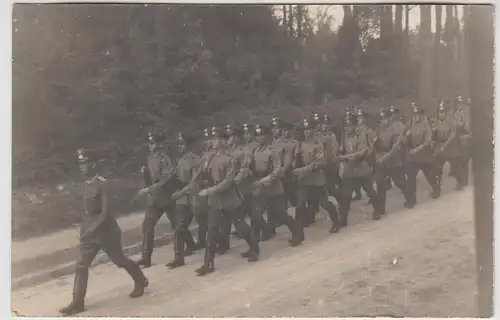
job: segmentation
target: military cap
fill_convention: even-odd
[[[316,124],[322,122],[321,116],[317,112],[313,112],[312,115],[312,122]]]
[[[356,116],[359,117],[363,117],[365,116],[365,112],[361,109],[357,109]]]
[[[471,104],[471,100],[469,97],[467,100],[467,104],[471,105],[469,104]]]
[[[413,101],[412,104],[412,112],[416,114],[423,114],[423,110],[421,110]]]
[[[281,119],[277,118],[278,117],[273,117],[271,121],[271,127],[275,128],[278,127],[276,128],[281,128],[282,124],[282,123]]]
[[[242,131],[245,133],[252,133],[253,135],[253,125],[245,123],[245,124],[242,125]]]
[[[389,113],[392,115],[398,113],[399,111],[399,109],[395,107],[392,105],[391,105],[389,109]]]
[[[256,136],[261,136],[270,133],[270,128],[266,126],[258,124],[257,124],[254,131]]]
[[[438,108],[438,111],[445,111],[446,109],[446,102],[443,100],[441,100]]]
[[[462,96],[457,96],[456,101],[457,103],[461,103],[463,101]]]
[[[210,139],[211,137],[211,130],[209,128],[205,128],[204,130],[204,134],[203,134],[205,139]]]
[[[227,138],[227,136],[226,132],[219,127],[212,127],[212,134],[211,132],[212,137],[223,138]]]
[[[155,133],[154,133],[151,131],[149,131],[148,134],[148,139],[149,143],[157,143],[162,141],[165,140],[165,137],[159,134]]]
[[[323,123],[326,124],[331,124],[332,122],[332,120],[330,116],[326,114],[324,114],[323,117]]]
[[[188,134],[181,132],[179,132],[177,136],[177,139],[178,143],[190,144],[194,142],[195,140],[196,139],[192,136]]]
[[[95,162],[98,160],[97,156],[95,152],[91,150],[81,148],[77,150],[77,154],[78,162],[82,164],[91,162]]]
[[[315,126],[315,122],[310,120],[314,120],[307,117],[306,116],[303,120],[302,125],[303,129],[310,129],[314,127]]]

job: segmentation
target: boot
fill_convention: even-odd
[[[134,287],[132,291],[129,295],[130,298],[136,298],[142,296],[144,293],[144,289],[149,286],[149,282],[141,270],[141,269],[132,263],[130,264],[125,266],[124,268],[129,275],[131,276],[134,281]]]
[[[195,270],[195,271],[198,275],[199,276],[203,276],[207,274],[211,273],[215,270],[214,263],[214,259],[213,254],[211,254],[207,252],[209,250],[206,250],[205,253],[204,264],[200,267]]]
[[[292,247],[300,245],[305,239],[303,228],[297,223],[295,221],[291,216],[287,215],[287,217],[285,221],[285,223],[291,232],[292,234],[292,239],[289,240],[289,243]]]
[[[337,209],[334,204],[331,204],[331,208],[329,208],[328,213],[330,219],[332,223],[332,226],[330,230],[330,233],[336,233],[339,231],[340,227],[339,215]]]
[[[170,262],[165,265],[171,269],[179,267],[184,265],[185,264],[184,257],[185,248],[184,247],[185,241],[185,237],[182,232],[185,230],[180,229],[175,232],[174,237],[174,250],[175,258]]]
[[[441,193],[441,191],[439,186],[435,186],[432,191],[430,195],[431,198],[434,199],[438,199],[440,197]]]
[[[266,241],[271,239],[275,237],[276,235],[276,229],[269,226],[266,224],[264,228],[262,230],[262,235],[260,239],[260,241]]]
[[[83,312],[85,309],[84,304],[84,300],[86,295],[88,280],[88,269],[77,269],[74,280],[73,297],[72,301],[69,305],[65,307],[60,309],[59,312],[63,315],[68,316],[77,314]]]
[[[184,254],[184,256],[191,256],[196,249],[196,244],[194,241],[192,234],[190,230],[186,228],[187,229],[183,229],[183,235],[185,247]]]

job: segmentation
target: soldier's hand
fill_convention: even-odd
[[[179,198],[180,198],[181,194],[180,191],[177,191],[173,193],[171,197],[174,201],[175,200]]]
[[[205,189],[204,189],[199,192],[199,196],[203,197],[210,196],[213,194],[213,189],[211,188],[207,188]]]

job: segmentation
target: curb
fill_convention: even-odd
[[[53,268],[43,270],[39,272],[29,274],[11,280],[11,290],[16,290],[36,285],[55,279],[74,273],[75,267],[75,261],[58,265]],[[155,249],[166,246],[172,242],[174,233],[168,233],[168,234],[155,238],[154,243],[155,245]],[[123,248],[124,252],[127,257],[140,253],[142,249],[141,243],[137,243]],[[90,267],[93,268],[96,266],[110,262],[108,256],[104,253],[99,253]],[[189,229],[194,233],[198,230],[196,225]]]

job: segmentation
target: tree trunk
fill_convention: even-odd
[[[294,36],[294,32],[293,21],[294,20],[293,7],[292,5],[289,5],[288,12],[288,18],[289,34],[290,36]]]
[[[463,95],[468,98],[470,98],[469,77],[470,70],[469,65],[469,56],[468,49],[470,45],[469,41],[470,35],[469,36],[470,30],[468,26],[470,23],[470,7],[467,5],[463,5],[463,19],[464,23],[463,34],[463,65],[464,71],[463,69],[465,87],[464,88]]]
[[[441,45],[442,19],[442,5],[435,5],[435,12],[436,16],[435,23],[434,53],[434,61],[433,59],[434,64],[433,71],[434,75],[433,76],[434,84],[433,89],[434,87],[434,97],[440,99],[441,97],[441,89],[440,91],[442,80],[442,75],[443,73],[441,69],[442,67],[441,60],[442,62],[441,55]]]
[[[430,100],[432,92],[432,44],[431,21],[431,5],[420,5],[420,14],[421,18],[420,33],[420,42],[422,50],[419,84],[419,89],[418,102],[421,108],[426,109],[431,107],[431,102]]]
[[[451,99],[453,95],[453,90],[455,79],[454,67],[455,41],[454,36],[454,32],[453,5],[445,5],[446,11],[446,17],[444,31],[442,37],[442,39],[445,44],[443,55],[443,67],[444,73],[443,90],[444,98]]]
[[[469,39],[470,89],[472,104],[471,110],[472,146],[474,180],[475,226],[478,291],[478,317],[488,318],[493,316],[493,243],[494,239],[493,234],[494,227],[492,194],[493,194],[493,115],[494,104],[493,100],[494,90],[494,7],[490,5],[470,5],[470,19],[468,25]]]
[[[409,34],[409,17],[410,5],[405,5],[405,32],[408,37]]]
[[[297,22],[297,37],[300,38],[301,38],[302,34],[302,30],[303,14],[303,7],[302,5],[298,5],[296,6],[297,14],[297,18],[296,16]]]
[[[288,29],[287,24],[287,6],[285,5],[284,4],[282,8],[283,12],[283,26],[285,26],[285,34],[288,34],[287,29]]]
[[[348,19],[352,17],[351,5],[342,5],[344,15],[343,22],[343,23]]]
[[[396,6],[394,29],[395,34],[399,36],[398,37],[402,34],[402,23],[403,7],[404,9],[403,5],[396,5],[395,8]]]

